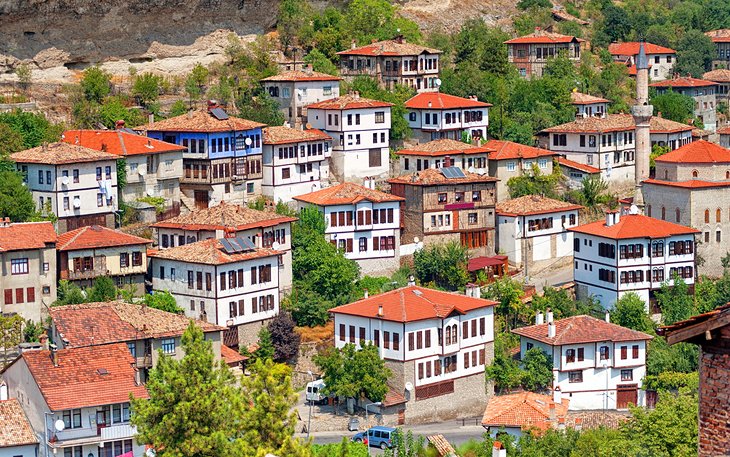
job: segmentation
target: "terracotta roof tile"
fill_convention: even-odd
[[[184,230],[222,230],[233,227],[237,231],[253,228],[264,228],[292,222],[298,219],[294,217],[284,216],[268,211],[260,211],[244,206],[235,205],[222,201],[218,205],[196,210],[184,215],[177,216],[151,225],[156,228],[172,228]]]
[[[282,126],[265,127],[263,131],[264,137],[264,144],[285,144],[303,142],[329,140],[333,139],[330,136],[318,129],[311,129],[305,130]]]
[[[20,163],[26,163],[49,164],[55,165],[60,164],[83,163],[88,162],[117,160],[116,156],[107,152],[99,151],[78,145],[74,145],[62,142],[58,142],[14,153],[10,155],[11,160]]]
[[[442,109],[477,108],[493,106],[492,104],[469,98],[465,98],[437,92],[423,92],[416,95],[405,102],[405,107],[412,109],[433,109],[435,110]]]
[[[678,330],[693,326],[700,323],[715,319],[719,315],[727,313],[730,308],[730,303],[718,307],[713,310],[697,315],[691,317],[685,320],[677,322],[673,324],[659,327],[657,330],[657,334],[661,336],[665,336],[677,330]],[[705,329],[701,330],[703,334]]]
[[[306,107],[309,109],[324,109],[343,110],[354,109],[377,108],[390,108],[394,104],[386,102],[364,98],[354,94],[348,94],[339,97],[311,104]]]
[[[517,37],[504,42],[507,44],[540,44],[580,42],[584,42],[585,40],[572,36],[564,35],[558,33],[554,33],[543,30],[536,29],[534,33],[519,37]]]
[[[13,398],[8,400],[0,401],[0,448],[15,446],[31,445],[39,442],[23,409],[17,399]]]
[[[579,170],[583,172],[591,174],[595,174],[600,173],[600,169],[595,167],[579,163],[568,159],[563,157],[559,157],[558,160],[559,165]]]
[[[191,320],[184,316],[141,305],[127,303],[122,301],[90,303],[52,307],[48,311],[54,325],[68,347],[77,347],[133,341],[148,338],[159,338],[183,335]],[[219,332],[224,328],[199,320],[193,320],[204,332]]]
[[[339,52],[338,55],[355,55],[378,56],[404,56],[419,55],[423,53],[436,54],[442,53],[436,49],[411,43],[407,43],[404,39],[402,42],[397,40],[385,40],[358,47]]]
[[[712,163],[716,164],[721,163],[725,164],[730,163],[730,150],[722,147],[714,143],[703,140],[699,140],[684,145],[672,151],[666,153],[656,158],[655,161],[665,163],[701,163],[705,164]]]
[[[491,396],[488,402],[482,420],[482,425],[490,427],[519,427],[523,430],[535,428],[543,432],[558,425],[557,419],[567,417],[568,411],[569,399],[563,399],[561,403],[555,403],[551,396],[534,393],[526,391],[512,394]],[[555,421],[550,421],[550,411],[552,405],[555,409]]]
[[[574,121],[559,125],[547,128],[542,132],[551,133],[599,133],[634,130],[635,126],[633,118],[630,114],[609,114],[604,118],[594,117],[579,118]],[[650,123],[650,129],[651,133],[670,133],[684,131],[691,131],[693,127],[688,125],[669,120],[658,116],[652,116]]]
[[[431,185],[445,185],[469,183],[489,183],[498,181],[498,179],[487,175],[482,175],[462,170],[465,178],[446,178],[440,169],[429,168],[413,174],[402,175],[388,180],[389,183],[426,186]]]
[[[713,86],[717,84],[715,82],[691,77],[676,77],[676,78],[660,81],[649,84],[650,87],[679,87],[683,88],[688,87],[698,87]]]
[[[694,130],[692,126],[678,122],[665,118],[658,116],[653,116],[650,121],[650,133],[673,133]]]
[[[503,160],[518,159],[522,158],[527,159],[534,159],[540,157],[544,157],[557,155],[555,152],[540,148],[525,145],[509,141],[494,140],[490,140],[484,145],[496,151],[489,154],[489,160]]]
[[[280,251],[267,248],[260,248],[250,251],[229,254],[225,252],[222,244],[219,239],[210,239],[158,251],[148,251],[148,257],[157,258],[191,263],[213,265],[221,265],[284,254]]]
[[[102,226],[95,225],[93,226],[87,226],[68,232],[62,234],[58,236],[57,249],[60,251],[67,251],[108,247],[149,244],[153,241]]]
[[[521,215],[529,215],[542,214],[581,209],[582,206],[538,195],[528,195],[504,201],[496,205],[496,210],[499,215],[510,215],[514,216]]]
[[[323,206],[353,204],[363,201],[369,201],[377,203],[382,202],[392,202],[403,201],[404,199],[397,196],[349,182],[345,182],[335,186],[329,187],[310,193],[293,197],[296,200],[316,205]]]
[[[721,135],[730,135],[730,125],[717,129],[717,133]]]
[[[705,181],[696,179],[684,181],[668,181],[653,179],[648,179],[643,181],[644,184],[651,184],[663,186],[691,189],[713,188],[722,187],[730,187],[730,181]]]
[[[107,152],[119,156],[152,154],[178,151],[182,151],[186,149],[179,145],[165,142],[140,135],[119,130],[69,130],[64,133],[63,141],[70,144],[76,144],[99,151]]]
[[[55,230],[51,222],[30,222],[26,223],[12,223],[7,226],[0,225],[0,252],[4,252],[31,249],[40,249],[56,243],[57,237]]]
[[[50,351],[46,350],[24,352],[21,357],[26,363],[47,404],[52,411],[56,411],[128,402],[130,394],[137,398],[148,398],[148,393],[144,386],[135,382],[134,360],[125,344],[120,343],[108,345],[63,349],[57,350],[58,366],[54,366]]]
[[[414,147],[398,151],[398,155],[411,155],[435,157],[450,155],[457,155],[480,154],[494,152],[495,150],[485,145],[481,146],[474,145],[451,139],[439,139],[427,142]]]
[[[654,338],[650,335],[585,315],[578,315],[554,321],[555,329],[555,337],[548,337],[548,323],[518,328],[511,331],[515,334],[554,346],[610,341],[615,342],[648,340]]]
[[[453,312],[462,313],[496,305],[496,302],[479,298],[468,297],[464,295],[440,291],[417,286],[408,286],[358,300],[351,303],[330,309],[332,313],[376,318],[382,305],[382,320],[398,322],[412,322],[422,320],[440,318],[447,316]]]
[[[391,388],[390,387],[383,400],[383,406],[387,407],[400,404],[403,404],[407,402],[406,398],[400,393],[396,391]]]
[[[248,359],[248,357],[243,356],[237,351],[221,343],[221,356],[227,365],[231,366],[235,366]]]
[[[730,82],[730,70],[726,69],[717,69],[704,73],[702,79],[715,82]]]
[[[256,128],[264,127],[266,125],[260,123],[240,118],[229,116],[229,118],[224,120],[218,120],[206,110],[197,110],[175,117],[138,127],[137,130],[169,132],[223,132],[252,130]]]
[[[610,103],[610,101],[604,98],[598,97],[583,93],[575,91],[571,92],[571,103],[575,105],[583,105],[599,103]]]
[[[715,43],[723,43],[730,42],[730,29],[721,29],[706,32],[704,33]]]
[[[427,439],[430,444],[434,446],[440,457],[449,457],[456,456],[456,452],[453,447],[445,437],[441,434],[438,434],[427,436]]]
[[[290,82],[307,81],[339,81],[343,78],[319,72],[312,71],[290,70],[262,79],[261,81],[283,82],[292,81]]]
[[[639,54],[639,50],[640,42],[623,42],[621,43],[613,43],[609,44],[608,50],[612,55],[619,56],[634,56]],[[677,52],[670,48],[665,47],[646,42],[645,43],[645,52],[647,55],[654,54],[674,54]]]
[[[610,226],[606,226],[605,221],[602,220],[567,229],[570,231],[614,239],[649,238],[664,238],[675,235],[694,234],[700,232],[692,228],[662,220],[638,214],[634,215],[628,214],[620,215],[620,221]]]
[[[691,133],[693,138],[697,138],[700,139],[709,137],[712,133],[712,132],[703,129],[693,128]]]

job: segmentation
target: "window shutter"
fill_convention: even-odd
[[[373,237],[373,249],[374,251],[378,251],[379,249],[379,237]]]
[[[5,289],[4,292],[4,302],[7,306],[7,304],[12,304],[13,302],[13,290],[11,289]]]
[[[35,291],[34,287],[30,287],[26,289],[27,301],[28,303],[32,303],[35,302]]]

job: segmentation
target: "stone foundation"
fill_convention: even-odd
[[[238,334],[239,347],[247,346],[258,342],[258,334],[262,327],[266,327],[272,319],[268,319],[245,324],[241,324],[237,326]]]
[[[722,455],[730,455],[730,423],[728,419],[728,412],[730,408],[730,380],[728,376],[730,369],[730,353],[708,353],[703,350],[700,362],[700,370],[699,405],[700,412],[699,423],[699,457],[714,457]]]

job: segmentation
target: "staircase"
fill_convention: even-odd
[[[185,195],[184,193],[180,192],[180,199],[182,204],[181,209],[181,214],[186,214],[196,210],[196,208],[194,199]]]

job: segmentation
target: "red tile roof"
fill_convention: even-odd
[[[483,175],[462,170],[464,178],[447,178],[440,169],[430,168],[415,173],[402,175],[398,177],[389,179],[388,182],[392,184],[404,184],[418,186],[443,185],[449,185],[473,183],[493,183],[498,181],[498,179],[487,175]]]
[[[389,108],[394,105],[391,103],[374,100],[361,97],[355,94],[348,94],[340,97],[311,104],[306,107],[309,109],[321,109],[325,110],[329,109],[336,110],[363,109],[370,108]]]
[[[25,413],[18,400],[14,398],[8,400],[0,401],[0,448],[37,444],[39,442]]]
[[[243,206],[235,205],[222,201],[218,205],[196,210],[184,215],[178,216],[150,225],[155,228],[169,228],[194,231],[203,230],[224,230],[230,228],[240,231],[253,228],[265,228],[296,221],[296,217],[283,216],[270,211],[262,211]]]
[[[361,201],[370,201],[375,203],[404,201],[404,198],[349,182],[345,182],[338,185],[321,189],[317,191],[306,194],[293,197],[296,200],[320,206],[345,205],[355,204]]]
[[[506,265],[508,258],[506,255],[496,255],[491,257],[483,256],[477,257],[473,257],[469,259],[467,268],[470,272],[474,271],[481,270],[488,266],[493,266]]]
[[[528,195],[503,201],[495,206],[497,214],[505,216],[521,216],[551,213],[582,209],[582,206],[538,195]]]
[[[381,319],[386,321],[403,322],[411,322],[429,319],[443,318],[453,313],[464,314],[472,310],[494,306],[496,302],[479,298],[468,297],[464,295],[430,289],[418,286],[408,286],[358,300],[351,303],[333,308],[328,311],[337,314],[342,314]],[[382,305],[382,316],[378,316],[379,309]]]
[[[239,365],[242,361],[248,360],[248,357],[242,355],[237,351],[221,343],[221,356],[225,362],[229,366],[235,366]]]
[[[479,101],[475,99],[459,97],[438,92],[424,92],[414,96],[405,102],[405,107],[412,109],[434,109],[432,110],[447,109],[474,108],[490,107],[493,104]]]
[[[730,70],[726,69],[717,69],[704,73],[702,79],[715,82],[720,82],[725,83],[730,82]]]
[[[558,157],[558,161],[559,165],[579,170],[583,172],[591,174],[595,174],[600,173],[600,169],[592,166],[579,163],[568,159],[563,157]]]
[[[183,315],[171,313],[142,305],[132,304],[121,301],[89,303],[74,305],[58,306],[49,308],[49,314],[57,331],[67,347],[77,347],[134,341],[149,338],[162,338],[182,335],[189,325],[191,319]],[[219,332],[225,329],[203,321],[193,320],[204,332]]]
[[[148,257],[173,260],[190,263],[212,265],[221,265],[261,258],[275,256],[283,254],[283,252],[267,248],[259,248],[249,251],[228,254],[219,239],[209,239],[162,250],[148,251]]]
[[[676,235],[680,235],[700,233],[699,231],[689,227],[638,214],[634,215],[630,214],[625,214],[620,216],[619,222],[607,227],[605,221],[601,220],[576,227],[567,229],[570,231],[607,238],[614,239],[651,238],[664,238]]]
[[[615,56],[635,56],[639,54],[639,50],[640,42],[623,42],[621,43],[613,43],[609,44],[608,51]],[[670,48],[665,47],[646,42],[644,42],[646,55],[655,54],[676,54],[676,51]]]
[[[63,141],[70,144],[76,144],[99,151],[107,152],[119,156],[152,154],[187,150],[182,146],[153,139],[140,135],[119,130],[69,130],[64,133]]]
[[[656,158],[655,161],[665,163],[699,163],[703,164],[716,163],[730,163],[730,150],[722,147],[714,143],[703,140],[698,140],[693,142],[686,144],[672,151],[666,153]]]
[[[313,129],[302,130],[284,126],[273,126],[264,128],[263,132],[264,138],[264,144],[269,144],[273,145],[326,140],[331,140],[332,138],[321,130]]]
[[[148,398],[148,393],[144,386],[135,382],[134,360],[125,343],[65,349],[57,350],[58,366],[54,366],[50,351],[46,350],[24,352],[21,357],[25,362],[49,408],[53,411],[81,408],[128,402],[130,394],[137,398]]]
[[[403,394],[394,390],[390,387],[383,400],[383,405],[387,407],[406,403],[407,401]]]
[[[730,29],[721,29],[706,32],[704,33],[715,43],[725,43],[730,42]]]
[[[482,425],[486,427],[518,427],[523,430],[535,428],[543,432],[557,425],[557,419],[567,417],[570,399],[563,399],[561,403],[555,403],[551,396],[526,391],[517,393],[504,395],[497,395],[490,397],[482,419]],[[555,420],[551,420],[551,407],[555,407]]]
[[[435,49],[411,43],[408,43],[404,40],[385,40],[383,41],[375,42],[367,45],[350,49],[343,51],[337,53],[340,55],[354,55],[377,56],[406,56],[419,55],[424,53],[433,54],[438,54],[442,51]]]
[[[717,133],[721,135],[730,135],[730,125],[717,129]]]
[[[60,251],[68,251],[109,247],[151,244],[151,240],[132,235],[102,226],[95,225],[93,226],[87,226],[68,232],[62,234],[58,236],[57,249]]]
[[[651,87],[678,87],[682,88],[691,87],[698,87],[715,86],[717,83],[710,81],[691,77],[678,77],[661,81],[655,82],[648,85]]]
[[[398,155],[410,155],[436,157],[451,155],[459,155],[482,154],[496,151],[488,146],[478,146],[451,139],[438,139],[411,148],[398,151]]]
[[[691,189],[713,188],[722,187],[730,187],[730,181],[705,181],[696,179],[684,181],[668,181],[653,179],[648,179],[643,181],[644,184],[651,184],[663,186]]]
[[[264,78],[260,81],[284,82],[291,81],[289,82],[310,81],[339,81],[343,78],[323,73],[313,71],[289,70],[270,77]]]
[[[0,252],[5,252],[21,250],[40,249],[56,244],[57,236],[55,230],[51,222],[10,223],[11,224],[4,227],[0,221]]]
[[[609,114],[603,118],[595,117],[591,117],[579,118],[574,121],[548,128],[542,131],[546,133],[600,133],[635,130],[635,126],[633,118],[631,114]],[[650,123],[650,133],[672,133],[684,131],[691,131],[694,127],[657,116],[652,116]]]
[[[657,334],[661,336],[666,336],[670,344],[686,340],[706,331],[710,331],[721,326],[723,327],[727,325],[721,321],[715,325],[704,327],[697,325],[711,321],[717,321],[719,317],[730,312],[730,303],[728,303],[708,312],[693,316],[688,319],[669,325],[657,328]],[[672,334],[676,331],[690,328],[694,327],[693,331],[686,333],[680,337],[672,338]],[[671,341],[675,339],[677,341]]]
[[[610,103],[610,100],[575,91],[571,92],[571,103],[575,105],[585,105],[599,103]]]
[[[220,132],[243,131],[264,127],[264,124],[244,119],[230,116],[224,120],[220,120],[216,118],[206,110],[197,110],[179,116],[137,127],[136,130],[168,132]]]
[[[511,39],[504,42],[506,44],[546,44],[561,43],[584,42],[585,40],[573,36],[569,36],[556,33],[548,32],[544,30],[536,29],[534,33],[527,35]]]
[[[485,145],[485,146],[494,150],[495,151],[489,154],[489,160],[532,159],[543,157],[558,155],[555,152],[540,148],[525,145],[509,141],[493,140],[489,140]]]
[[[585,315],[578,315],[554,321],[556,335],[552,338],[548,337],[548,323],[518,328],[511,331],[515,334],[553,346],[609,341],[616,342],[650,340],[653,336],[637,331]]]
[[[109,153],[85,147],[78,145],[74,145],[63,142],[57,142],[22,151],[17,152],[10,155],[12,161],[20,163],[31,163],[56,165],[63,164],[82,163],[100,161],[117,161],[117,156]]]

